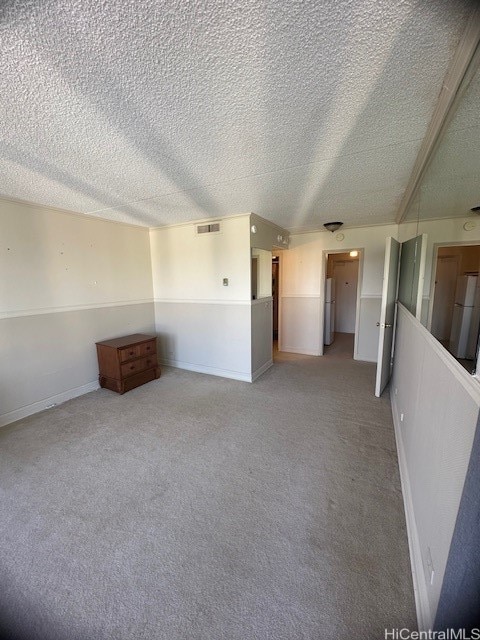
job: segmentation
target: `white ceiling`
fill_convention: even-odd
[[[340,219],[349,226],[393,221],[441,88],[443,79],[473,7],[471,0],[294,0],[283,3],[278,0],[195,0],[180,2],[161,0],[20,0],[0,3],[0,119],[2,126],[0,193],[5,196],[147,226],[154,226],[252,211],[290,230],[319,229],[325,221]]]
[[[473,206],[480,206],[480,68],[463,89],[461,99],[453,116],[426,171],[418,191],[407,214],[406,219],[424,219],[475,216],[470,210]]]

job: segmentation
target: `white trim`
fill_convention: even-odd
[[[284,352],[298,354],[302,355],[319,356],[324,355],[318,351],[319,350],[315,351],[302,349],[295,348],[297,347],[282,346],[282,347],[281,351]]]
[[[255,371],[252,373],[251,380],[253,382],[258,378],[266,371],[273,366],[273,360],[271,359]]]
[[[179,304],[195,304],[218,305],[245,305],[249,306],[256,301],[248,300],[236,300],[214,299],[174,299],[154,298],[153,302],[156,303]],[[259,302],[266,301],[272,298],[261,298]]]
[[[252,376],[250,374],[202,365],[169,359],[161,358],[160,363],[164,365],[194,372],[232,379],[245,382],[252,382]]]
[[[382,294],[361,294],[360,297],[360,299],[382,299]]]
[[[434,626],[431,612],[421,553],[418,531],[414,511],[409,475],[398,416],[398,410],[396,404],[395,395],[391,393],[391,401],[399,468],[406,524],[410,559],[418,625],[419,631],[426,631]]]
[[[0,312],[0,319],[4,319],[29,316],[43,315],[47,314],[89,310],[101,308],[107,308],[116,307],[145,304],[153,304],[153,298],[148,299],[125,301],[120,301],[101,303],[92,303],[81,305],[54,307],[25,309],[13,311]]]
[[[360,321],[361,292],[361,289],[363,282],[364,258],[364,248],[359,249],[359,261],[357,273],[357,294],[355,314],[354,348],[353,359],[358,360],[359,333]]]
[[[25,406],[5,414],[0,415],[0,427],[4,426],[22,419],[36,413],[52,407],[52,405],[57,405],[87,393],[100,389],[97,379],[79,387],[74,388]]]
[[[398,301],[397,306],[400,312],[405,319],[414,325],[424,339],[441,359],[448,368],[452,374],[461,384],[476,404],[480,406],[480,378],[471,375],[467,371],[441,343]]]
[[[277,338],[277,345],[278,351],[283,351],[283,294],[283,255],[279,251],[278,258],[277,287],[277,311],[278,315]],[[273,315],[273,303],[272,305],[272,317]]]

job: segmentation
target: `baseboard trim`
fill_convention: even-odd
[[[280,352],[284,352],[297,354],[304,355],[319,356],[324,355],[317,351],[307,350],[295,348],[296,347],[283,346],[283,344],[279,350]]]
[[[395,397],[391,393],[391,402],[395,436],[398,455],[399,467],[406,522],[409,549],[418,627],[419,631],[427,631],[433,627],[433,619],[427,593],[427,587],[424,575],[419,537],[414,512],[411,488],[402,437]]]
[[[100,388],[97,380],[86,384],[66,391],[7,413],[0,416],[0,427],[2,427],[44,410],[52,407],[52,405],[57,405]]]
[[[355,361],[366,362],[376,364],[378,362],[376,358],[364,357],[359,354],[354,354],[353,360],[354,359]]]
[[[168,359],[160,359],[161,364],[172,367],[195,372],[246,382],[252,382],[252,376],[248,374],[239,372],[210,367],[203,365]]]
[[[252,377],[252,382],[253,382],[258,378],[266,371],[273,366],[273,361],[272,359],[268,361],[263,365],[253,372]]]

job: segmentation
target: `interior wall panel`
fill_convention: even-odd
[[[4,425],[41,410],[54,403],[58,403],[86,392],[98,388],[98,367],[95,342],[132,333],[154,333],[154,308],[152,303],[127,305],[6,318],[0,319],[0,425]]]
[[[156,300],[155,305],[156,330],[159,337],[160,355],[163,362],[177,367],[251,382],[251,302],[242,303],[188,302],[176,302]]]
[[[431,624],[437,607],[470,457],[480,406],[480,392],[478,384],[408,311],[399,306],[393,380],[391,384],[392,403],[405,457],[405,475],[411,491],[410,509],[418,538],[421,557],[421,567],[417,568],[427,600]]]

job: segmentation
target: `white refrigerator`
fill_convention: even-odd
[[[335,324],[335,280],[332,278],[327,278],[325,286],[325,306],[324,344],[328,345],[332,344],[334,340]]]
[[[477,360],[477,346],[479,341],[480,325],[480,278],[477,277],[477,281],[476,285],[472,315],[468,339],[467,342],[466,355],[466,359]]]
[[[474,311],[474,307],[476,300],[477,276],[460,276],[457,280],[455,295],[455,300],[449,346],[450,353],[458,358],[472,358],[475,356],[470,353],[471,349],[471,339],[470,341]]]

